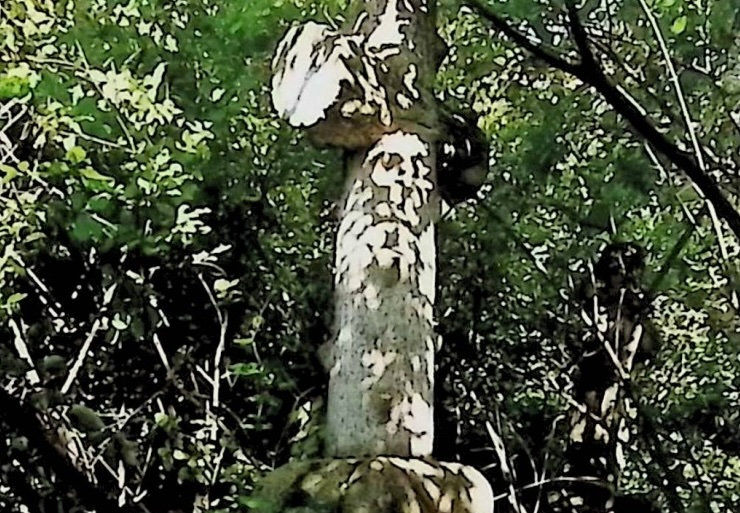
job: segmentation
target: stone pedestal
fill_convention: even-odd
[[[410,459],[395,457],[376,457],[371,459],[324,459],[293,462],[277,469],[263,479],[254,499],[255,510],[259,513],[464,513],[490,513],[494,511],[492,489],[484,477],[474,468],[455,463],[444,463],[426,459]]]

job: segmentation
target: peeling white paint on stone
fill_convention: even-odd
[[[439,513],[451,513],[452,509],[452,505],[453,497],[449,493],[445,493],[441,498],[438,505],[438,509]]]
[[[345,483],[342,484],[342,490],[345,490],[364,476],[364,472],[362,471],[360,466],[357,466],[350,475]]]
[[[365,303],[370,310],[378,310],[381,304],[378,286],[372,283],[367,283],[363,292]]]
[[[410,188],[410,193],[415,205],[420,206],[429,201],[429,194],[433,188],[430,177],[431,171],[429,167],[424,164],[422,159],[429,156],[429,147],[417,134],[412,134],[401,131],[396,131],[383,137],[379,143],[368,152],[366,163],[372,163],[371,179],[376,186],[389,188],[389,201],[395,205],[401,205],[404,188]],[[401,164],[390,169],[386,167],[389,158],[394,155],[400,157]]]
[[[409,12],[413,12],[415,11],[414,7],[410,1],[408,0],[403,0],[403,4],[405,9]]]
[[[369,200],[372,193],[367,187],[359,188],[359,187],[352,190],[347,200],[347,204],[342,222],[339,228],[339,236],[342,237],[347,232],[355,236],[361,233],[373,220],[373,216],[365,212],[363,212],[361,208],[367,201],[363,196],[367,196],[368,201]],[[370,195],[367,194],[369,191]]]
[[[433,440],[431,431],[429,430],[431,426],[430,422],[432,411],[431,406],[422,396],[419,392],[413,392],[407,395],[404,399],[390,409],[388,422],[386,428],[390,434],[396,433],[401,428],[407,431],[410,435],[411,454],[430,454],[432,449]]]
[[[434,304],[436,296],[436,286],[435,282],[436,276],[436,251],[435,230],[434,225],[429,224],[423,232],[419,240],[419,252],[421,256],[421,265],[418,277],[418,284],[419,290],[428,300],[430,304]],[[431,316],[427,320],[432,321]]]
[[[388,98],[377,71],[388,74],[391,68],[384,61],[399,54],[405,37],[401,29],[410,22],[399,17],[397,5],[390,1],[382,14],[378,25],[367,37],[358,31],[366,16],[358,17],[354,34],[344,34],[325,24],[310,22],[291,28],[280,42],[273,62],[272,99],[276,111],[294,127],[313,126],[326,117],[327,112],[341,99],[343,92],[343,83],[359,87],[360,97],[347,97],[338,110],[345,118],[356,114],[373,115],[377,113],[380,121],[384,126],[392,126],[392,116]],[[351,71],[348,62],[359,57],[362,66],[360,70]]]
[[[416,355],[411,358],[410,364],[411,362],[411,367],[413,372],[418,373],[421,369],[421,357],[418,355]]]
[[[365,11],[362,11],[358,16],[353,25],[352,30],[353,33],[359,33],[361,29],[363,23],[369,18],[369,14]]]
[[[415,492],[412,488],[408,487],[406,489],[406,499],[402,509],[402,513],[422,513],[419,500]]]
[[[432,447],[432,409],[429,386],[433,381],[435,339],[432,332],[436,254],[432,207],[434,187],[429,161],[431,147],[418,135],[398,130],[414,119],[393,120],[394,108],[411,109],[422,96],[417,63],[411,33],[411,16],[417,3],[403,0],[384,3],[383,11],[371,20],[366,12],[357,16],[352,33],[314,22],[290,29],[280,43],[273,64],[272,96],[275,109],[294,127],[313,127],[328,118],[332,121],[309,132],[320,143],[364,151],[380,133],[392,130],[368,149],[362,162],[353,158],[354,179],[347,192],[337,235],[335,275],[339,332],[333,346],[329,405],[337,414],[327,426],[333,434],[358,433],[364,451],[409,451],[414,455],[430,455]],[[358,441],[344,435],[337,447],[327,449],[331,453],[351,454]],[[396,313],[409,318],[407,327],[389,319]],[[403,340],[404,352],[388,351],[397,340]],[[406,388],[397,391],[392,385],[393,380],[401,380]],[[421,11],[429,12],[425,2],[421,2]],[[332,393],[332,386],[338,387],[340,394]],[[352,126],[358,129],[353,140]],[[398,436],[385,436],[385,430]],[[408,502],[419,506],[418,499]],[[408,493],[422,493],[414,488]]]
[[[330,379],[331,378],[336,377],[341,371],[342,367],[341,362],[342,361],[337,358],[332,366],[329,372]]]
[[[403,184],[399,182],[399,175],[398,171],[394,172],[387,170],[382,162],[377,162],[374,170],[371,175],[371,178],[376,186],[380,187],[384,187],[388,189],[388,195],[390,203],[396,205],[402,201],[404,189]]]
[[[417,201],[415,201],[413,192],[405,199],[403,207],[403,216],[399,216],[399,220],[407,222],[413,226],[417,226],[421,224],[421,218],[418,213],[418,208]]]
[[[416,80],[418,77],[418,70],[416,65],[412,63],[404,74],[403,79],[403,83],[413,99],[420,99],[420,92],[416,85]]]
[[[362,207],[372,199],[372,190],[364,185],[360,180],[356,180],[353,184],[344,209],[346,215],[351,212],[355,215],[359,215]]]
[[[406,110],[410,109],[413,105],[413,101],[402,93],[399,92],[396,96],[396,101],[399,105],[402,108]]]
[[[361,464],[351,471],[351,475],[344,479],[325,468],[317,470],[314,474],[321,477],[321,481],[306,479],[310,484],[306,491],[312,493],[324,484],[329,484],[325,479],[334,480],[338,477],[343,482],[342,489],[346,490],[351,484],[356,483],[371,474],[390,477],[387,470],[394,469],[407,476],[398,481],[394,479],[393,483],[402,487],[405,497],[402,508],[409,513],[420,513],[428,499],[434,506],[435,511],[446,512],[461,511],[468,513],[494,513],[493,493],[491,487],[479,472],[473,468],[455,463],[439,463],[431,464],[421,459],[413,459],[379,456],[367,462],[367,466]],[[342,462],[350,462],[343,459]]]
[[[368,389],[381,379],[389,366],[395,361],[398,355],[395,351],[390,351],[384,352],[377,349],[366,351],[362,356],[362,364],[367,369],[369,376],[362,380],[363,388]]]
[[[340,111],[343,117],[349,118],[357,112],[364,114],[372,114],[372,109],[368,112],[366,108],[363,112],[363,108],[368,107],[363,102],[357,99],[353,99],[343,103],[340,108]]]
[[[423,319],[428,321],[432,319],[433,315],[433,309],[432,304],[425,301],[417,301],[414,305],[414,309],[417,315],[421,319]]]
[[[394,264],[400,257],[399,253],[393,249],[387,248],[380,248],[376,253],[376,259],[378,266],[382,269],[387,269],[392,268]]]
[[[421,91],[416,83],[419,75],[418,64],[413,62],[417,44],[408,36],[413,10],[402,12],[403,6],[398,2],[387,2],[377,17],[377,23],[368,34],[369,15],[365,11],[356,18],[351,31],[335,29],[329,25],[311,22],[290,29],[279,44],[272,66],[274,72],[272,93],[274,106],[280,115],[295,127],[311,127],[316,125],[332,111],[346,118],[359,117],[374,117],[385,127],[393,126],[393,108],[397,106],[404,110],[412,109],[415,101],[421,98]],[[341,146],[346,139],[348,146],[359,143],[364,136],[348,140],[342,132],[329,130],[313,132],[321,142]],[[393,91],[390,98],[385,88],[389,76],[395,87],[401,86],[402,91]],[[420,12],[428,12],[428,8],[424,3],[420,8]],[[401,84],[395,84],[397,74],[401,74]]]
[[[380,218],[388,218],[392,216],[392,212],[389,204],[384,202],[377,204],[375,210],[376,215]]]
[[[403,427],[415,435],[420,436],[427,434],[429,425],[427,421],[430,416],[431,405],[423,398],[421,394],[417,392],[411,396],[411,403],[408,411],[404,418]],[[420,452],[414,452],[418,454]]]
[[[442,496],[442,492],[441,488],[434,483],[431,479],[425,479],[422,481],[422,485],[432,501],[436,504],[438,504]]]
[[[494,499],[493,492],[490,485],[484,476],[476,470],[468,466],[464,466],[462,472],[463,476],[469,480],[472,485],[467,489],[469,498],[468,503],[470,513],[492,513],[494,510]],[[464,495],[463,502],[466,502]]]
[[[423,460],[414,458],[410,459],[395,457],[381,457],[378,459],[387,460],[392,465],[398,468],[426,478],[443,478],[444,474],[443,469],[430,464]]]
[[[342,369],[343,358],[346,356],[346,349],[352,342],[351,338],[352,336],[351,327],[343,324],[334,342],[332,353],[333,364],[330,370],[330,377],[336,376]]]
[[[428,336],[425,341],[426,345],[426,353],[425,351],[426,363],[427,379],[429,383],[434,383],[434,372],[435,368],[434,363],[434,358],[437,348],[435,348],[434,341],[434,336]],[[438,345],[441,346],[441,341]],[[441,339],[441,335],[439,338]]]
[[[373,218],[371,214],[359,211],[355,209],[348,212],[344,219],[340,228],[340,235],[352,237],[358,237],[362,235],[373,222]],[[355,207],[360,206],[365,202],[361,201],[355,201]],[[364,188],[358,195],[363,195],[370,188]],[[348,232],[344,235],[341,230],[346,226]]]
[[[350,42],[360,43],[358,36],[339,36],[337,32],[328,25],[314,22],[308,22],[289,30],[279,44],[273,61],[272,98],[275,110],[293,126],[310,126],[325,117],[325,112],[339,99],[343,81],[353,84],[355,79],[345,62],[354,55]],[[331,38],[332,46],[328,46],[327,41]]]
[[[458,463],[441,463],[443,467],[454,473],[460,474],[470,482],[470,486],[467,487],[468,495],[463,494],[464,510],[470,513],[492,513],[494,510],[494,497],[492,489],[490,485],[480,472],[471,467],[462,465]],[[443,505],[441,500],[440,505],[440,511],[451,511],[452,504],[445,504],[443,510]]]
[[[417,249],[417,237],[407,228],[400,224],[397,227],[397,242],[396,247],[401,256],[399,263],[399,274],[401,281],[408,281],[412,275],[416,271]]]
[[[426,144],[416,135],[398,131],[384,136],[378,144],[368,152],[363,164],[371,168],[370,179],[375,187],[385,190],[388,201],[381,201],[374,207],[375,215],[364,211],[365,205],[373,199],[371,187],[354,182],[346,201],[345,216],[339,226],[336,258],[337,284],[344,283],[347,292],[359,291],[367,282],[368,269],[374,265],[380,268],[397,267],[399,281],[404,282],[416,276],[422,286],[422,294],[428,298],[430,304],[417,304],[418,314],[423,318],[431,320],[434,297],[435,255],[425,256],[426,260],[423,265],[417,267],[419,256],[428,251],[435,251],[433,225],[429,225],[419,236],[410,228],[420,226],[421,218],[418,210],[428,198],[433,186],[429,178],[431,170],[423,164],[423,159],[429,152]],[[366,291],[365,298],[376,308],[380,307],[373,291]]]
[[[397,47],[401,45],[404,41],[405,37],[401,29],[409,24],[409,19],[401,20],[397,2],[393,1],[386,2],[385,11],[379,15],[379,23],[368,38],[366,45],[367,50],[375,54],[379,59],[383,59],[390,55],[395,55],[400,51]]]

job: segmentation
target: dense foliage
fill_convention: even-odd
[[[16,414],[0,419],[0,509],[44,502],[48,512],[102,504],[84,482],[153,511],[238,511],[249,507],[249,494],[258,475],[290,458],[311,457],[322,449],[316,419],[325,380],[314,350],[329,337],[333,211],[342,179],[340,155],[315,149],[276,120],[268,102],[269,61],[276,40],[294,19],[340,20],[344,2],[241,0],[5,0],[0,7],[0,271],[2,407],[19,406]],[[537,482],[557,476],[563,445],[563,422],[579,340],[578,287],[605,241],[635,241],[646,249],[655,354],[639,368],[633,387],[636,410],[624,489],[645,494],[669,511],[730,511],[740,510],[740,321],[740,244],[727,225],[715,218],[688,178],[591,87],[538,59],[492,27],[477,8],[446,1],[440,4],[439,27],[451,50],[438,77],[439,98],[474,108],[491,140],[493,170],[479,200],[461,205],[440,224],[439,329],[445,342],[440,359],[440,456],[472,463],[505,486],[486,421],[502,432],[524,498],[536,498]],[[608,79],[622,89],[667,139],[696,158],[737,207],[740,188],[740,46],[736,38],[740,8],[734,0],[588,1],[579,13]],[[560,2],[490,2],[490,9],[555,54],[569,60],[578,55]],[[65,472],[29,426],[39,422],[55,435],[54,444],[83,472]]]

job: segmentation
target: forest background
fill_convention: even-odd
[[[336,151],[317,150],[276,118],[269,101],[270,61],[276,42],[295,19],[338,20],[347,7],[344,1],[225,0],[91,1],[5,0],[0,7],[0,327],[1,406],[0,510],[70,511],[116,503],[128,511],[239,511],[248,509],[257,477],[291,459],[309,458],[321,452],[320,418],[326,379],[315,352],[331,336],[331,259],[343,160]],[[439,223],[438,330],[444,341],[438,364],[438,455],[477,466],[501,492],[512,482],[525,501],[558,471],[581,322],[576,305],[582,279],[606,242],[629,241],[644,247],[653,349],[634,374],[631,389],[636,406],[621,489],[672,512],[740,511],[740,348],[738,226],[729,212],[696,192],[697,176],[709,177],[736,212],[740,190],[740,5],[737,1],[641,0],[585,2],[579,13],[604,74],[567,66],[578,52],[558,2],[518,1],[489,3],[440,1],[438,28],[451,49],[436,79],[439,97],[475,110],[491,143],[491,173],[478,199],[459,205]],[[490,424],[502,435],[505,451],[491,439]],[[502,457],[516,475],[502,475]]]

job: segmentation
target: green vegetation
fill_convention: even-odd
[[[150,511],[248,511],[255,479],[274,466],[320,453],[320,429],[315,420],[326,380],[315,351],[329,337],[333,209],[341,184],[341,155],[316,149],[277,120],[269,104],[269,65],[275,43],[293,20],[336,20],[347,2],[296,0],[3,0],[0,10],[0,364],[3,368],[0,407],[19,402],[18,414],[0,420],[0,510],[43,501],[48,511],[99,506],[107,500],[76,481],[84,477],[137,511],[141,503]],[[665,512],[740,512],[740,243],[729,223],[715,219],[683,170],[647,141],[599,92],[509,40],[475,9],[443,0],[438,25],[451,50],[438,76],[439,95],[475,109],[492,144],[492,171],[481,200],[463,204],[440,223],[439,330],[445,342],[440,359],[440,402],[446,426],[438,436],[458,442],[445,456],[478,466],[495,483],[502,481],[485,422],[497,424],[512,455],[520,453],[518,487],[553,477],[564,447],[564,422],[579,320],[575,303],[579,283],[605,241],[634,241],[646,249],[654,335],[662,343],[649,363],[640,367],[632,387],[637,406],[622,487],[666,504]],[[740,190],[740,5],[734,0],[587,2],[579,15],[610,83],[619,86],[665,138],[699,163],[737,209]],[[548,51],[573,63],[579,51],[564,26],[561,2],[491,2],[490,10],[519,30],[525,22]],[[64,474],[27,424],[35,411],[60,435],[54,442],[85,472]]]

